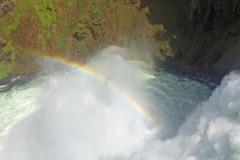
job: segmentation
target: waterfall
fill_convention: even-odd
[[[126,50],[118,47],[111,47],[103,50],[101,54],[91,59],[86,67],[77,67],[70,64],[63,64],[64,70],[36,78],[26,83],[16,85],[0,92],[0,121],[0,160],[77,160],[81,159],[90,160],[154,160],[158,159],[165,160],[199,160],[214,159],[221,160],[240,159],[240,127],[239,122],[240,104],[240,75],[234,72],[226,76],[220,86],[212,92],[206,85],[182,76],[172,74],[159,69],[154,69],[143,62],[126,59]],[[46,61],[51,64],[60,63],[52,60]]]

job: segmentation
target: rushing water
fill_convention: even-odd
[[[66,71],[39,77],[23,83],[12,82],[11,87],[2,87],[0,93],[0,160],[7,160],[122,160],[240,160],[240,127],[239,123],[240,103],[240,75],[233,73],[227,76],[219,87],[212,93],[208,86],[188,78],[168,73],[160,69],[154,70],[142,62],[125,60],[115,52],[125,52],[124,50],[114,47],[103,51],[102,55],[94,58],[89,63],[89,67],[107,78],[103,81],[93,75],[89,75],[69,66]],[[151,115],[155,123],[149,120],[147,112]],[[138,107],[143,109],[144,113],[139,112]],[[113,82],[118,89],[114,89]]]

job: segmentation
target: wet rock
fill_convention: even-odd
[[[234,68],[239,68],[237,64],[239,63],[239,44],[238,40],[240,35],[240,0],[182,0],[184,1],[174,0],[169,1],[161,0],[141,0],[141,4],[140,6],[142,9],[147,8],[148,10],[147,15],[150,22],[155,25],[163,25],[166,30],[176,36],[176,42],[171,45],[176,47],[176,55],[172,60],[172,64],[177,66],[175,68],[187,68],[186,71],[191,70],[191,73],[202,73],[199,75],[205,75],[202,77],[218,77],[216,78],[219,82],[222,77]],[[160,52],[164,55],[167,51],[161,48]]]
[[[125,3],[126,5],[135,4],[139,1],[135,0],[125,0]]]
[[[83,40],[84,38],[85,40],[86,35],[85,37],[86,33],[84,32],[75,32],[74,34],[73,32],[73,37],[79,41]]]
[[[238,0],[210,0],[206,1],[202,0],[191,0],[190,7],[190,21],[193,29],[204,30],[214,29],[214,28],[218,30],[229,25],[230,24],[235,23],[240,17],[240,1]]]

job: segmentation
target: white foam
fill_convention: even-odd
[[[240,75],[236,73],[231,73],[213,93],[210,99],[198,105],[200,100],[204,99],[209,93],[205,86],[193,81],[162,72],[157,73],[148,68],[143,67],[132,67],[132,63],[127,62],[116,53],[121,53],[126,51],[116,47],[114,47],[103,51],[103,55],[93,58],[89,65],[99,72],[126,89],[127,93],[135,96],[142,103],[147,105],[149,110],[154,111],[158,123],[164,127],[156,134],[152,128],[145,124],[145,119],[139,118],[133,110],[129,109],[129,105],[125,102],[107,86],[107,81],[103,83],[94,78],[74,72],[70,72],[56,76],[56,75],[51,78],[41,97],[37,102],[39,106],[35,112],[13,127],[8,135],[4,140],[4,148],[0,153],[0,159],[5,160],[67,160],[65,159],[77,160],[81,159],[88,160],[161,160],[236,160],[240,159],[240,127],[239,123],[240,105]],[[35,93],[22,88],[18,94],[24,93],[29,95],[34,95]],[[34,84],[29,88],[33,89],[38,85]],[[13,99],[18,98],[13,95]],[[140,68],[140,71],[134,70]],[[19,101],[20,104],[25,101]],[[5,100],[13,100],[10,98]]]

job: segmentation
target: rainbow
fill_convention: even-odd
[[[151,112],[146,109],[145,108],[142,104],[137,101],[137,99],[132,96],[127,94],[127,92],[122,89],[122,88],[112,81],[107,80],[108,79],[108,78],[101,74],[95,71],[91,68],[88,66],[62,56],[55,56],[53,57],[47,56],[46,55],[42,57],[41,58],[45,59],[72,67],[80,72],[96,79],[102,83],[106,83],[106,80],[108,83],[108,87],[125,102],[131,107],[129,109],[137,113],[137,115],[143,118],[148,124],[149,125],[153,127],[159,131],[161,127],[160,127],[158,122],[154,119],[154,117]]]

